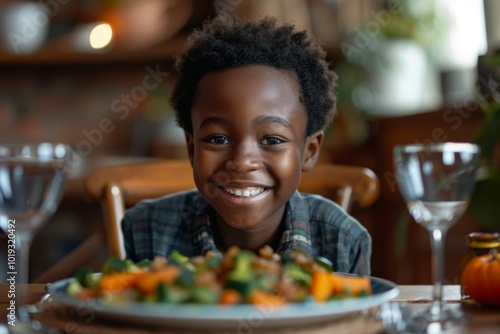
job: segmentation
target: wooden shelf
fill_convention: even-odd
[[[24,55],[19,55],[4,53],[0,53],[0,66],[39,65],[95,65],[103,64],[111,66],[117,64],[143,63],[155,61],[171,61],[174,55],[182,51],[186,41],[187,35],[182,34],[174,37],[163,45],[152,49],[136,51],[130,51],[116,50],[105,53],[80,53],[64,51],[62,47],[55,45],[48,45],[36,53]]]

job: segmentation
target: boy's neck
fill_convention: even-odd
[[[264,245],[270,245],[275,250],[278,248],[281,237],[281,225],[279,221],[273,226],[256,226],[255,228],[243,230],[234,228],[223,221],[217,215],[214,220],[215,224],[212,225],[214,236],[214,240],[217,247],[220,251],[224,252],[231,246],[237,246],[241,249],[246,249],[257,253]]]

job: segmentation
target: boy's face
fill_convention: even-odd
[[[322,130],[305,138],[307,119],[305,108],[299,99],[299,85],[293,73],[261,65],[251,65],[209,73],[199,82],[191,113],[193,129],[193,134],[186,133],[189,155],[192,163],[195,182],[200,191],[219,215],[218,219],[234,228],[241,229],[256,229],[279,225],[284,212],[285,205],[296,189],[300,181],[301,171],[309,171],[317,160],[323,137]]]

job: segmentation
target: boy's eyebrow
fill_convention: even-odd
[[[204,120],[203,121],[200,125],[200,129],[204,127],[213,123],[229,123],[231,122],[227,119],[223,117],[212,116],[214,117],[209,117]]]
[[[254,121],[255,125],[262,125],[272,123],[277,123],[293,131],[293,128],[290,123],[285,120],[284,118],[276,116],[265,115],[261,116],[260,116]]]
[[[293,130],[293,128],[290,123],[285,120],[285,119],[280,117],[267,115],[262,115],[264,116],[259,116],[253,123],[257,126],[272,123],[277,123],[291,130]],[[213,123],[231,123],[231,121],[223,117],[213,116],[214,117],[209,117],[204,120],[203,121],[200,125],[200,129],[204,127]]]

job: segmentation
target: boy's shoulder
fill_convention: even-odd
[[[345,228],[349,229],[355,226],[361,226],[361,224],[352,216],[348,213],[337,203],[332,200],[316,194],[301,193],[301,197],[307,204],[307,209],[310,223],[315,224],[320,224],[324,228],[330,228],[334,229]]]
[[[307,193],[300,193],[301,197],[307,204],[308,210],[311,215],[321,216],[334,214],[341,216],[349,216],[349,214],[343,210],[339,204],[330,199],[323,196],[317,194]]]

